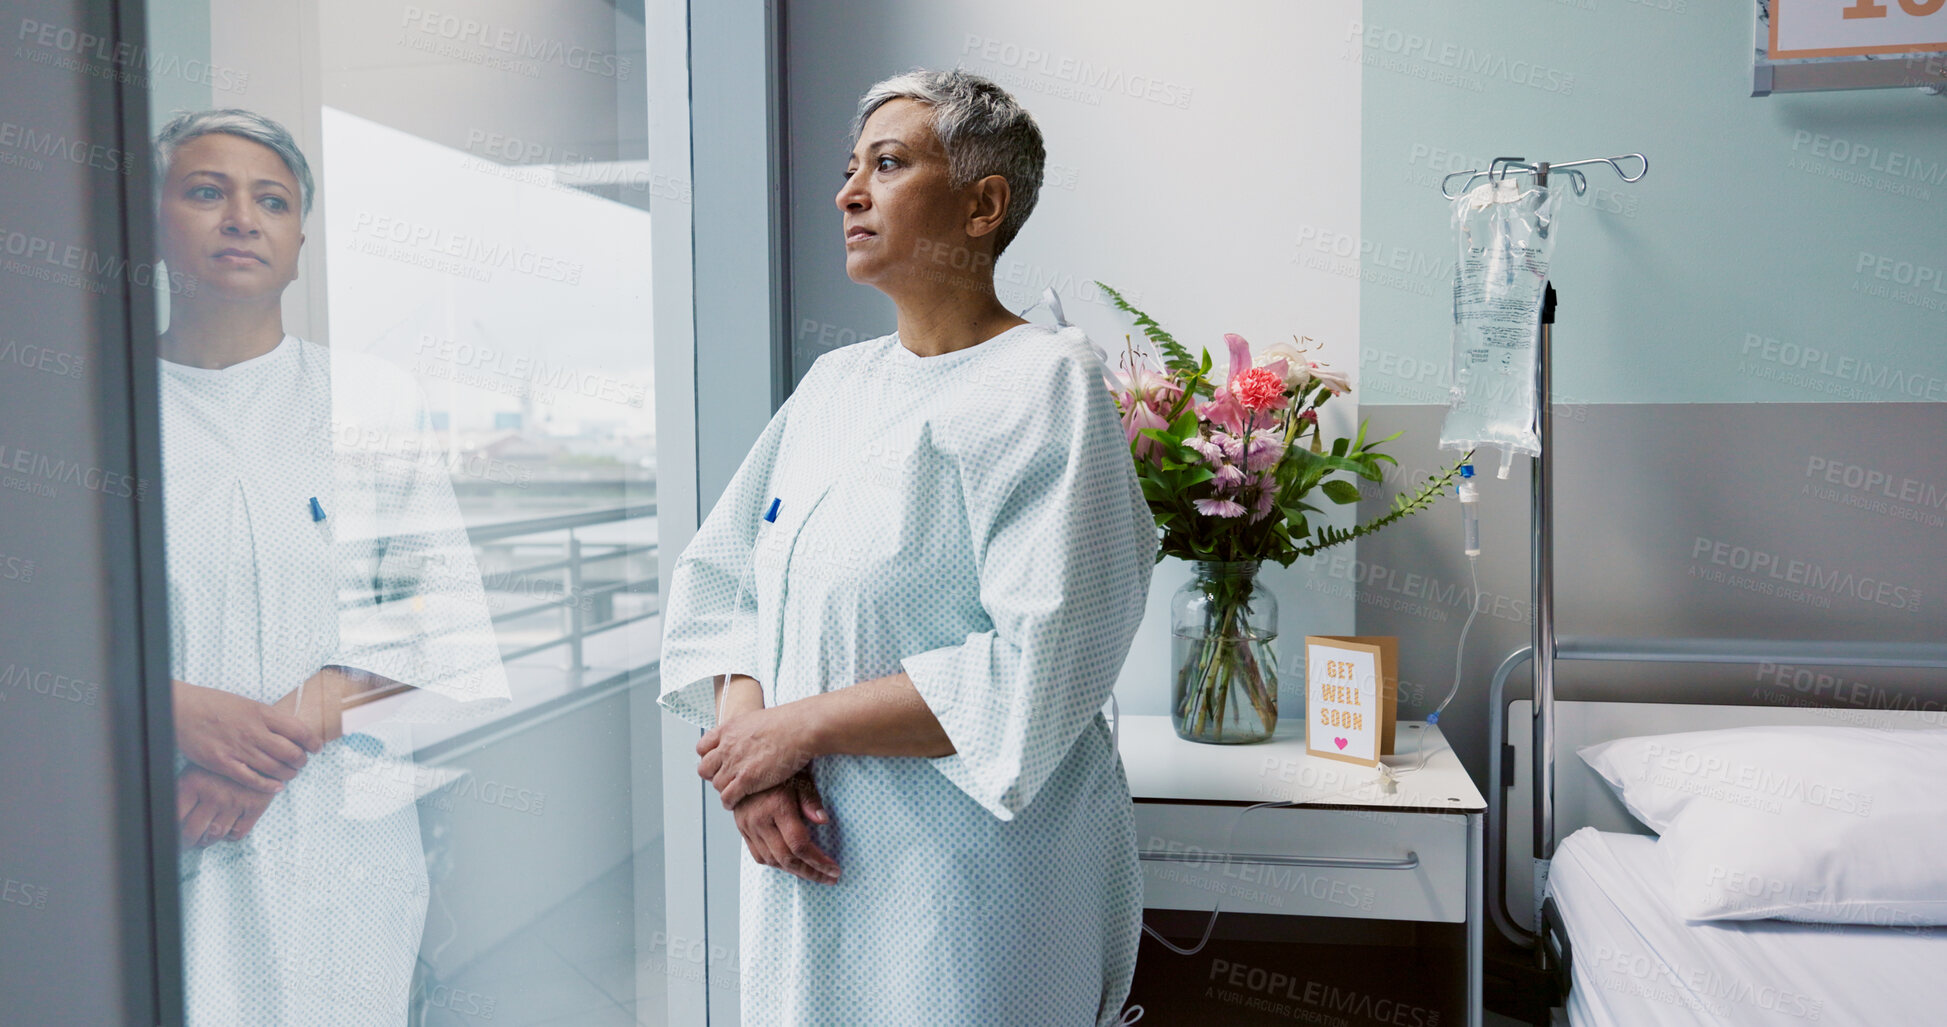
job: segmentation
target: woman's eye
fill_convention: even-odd
[[[879,159],[879,170],[886,170],[885,163],[890,161],[896,164],[897,163],[896,159],[889,156],[881,156]]]
[[[275,196],[269,196],[264,198],[264,202],[274,211],[281,212],[287,209],[287,204],[281,197]]]
[[[189,197],[197,199],[220,199],[220,194],[213,186],[202,185],[190,188]]]

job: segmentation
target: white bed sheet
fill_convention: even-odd
[[[1947,1023],[1947,927],[1900,928],[1759,921],[1686,922],[1671,908],[1670,870],[1653,837],[1581,829],[1562,842],[1549,869],[1549,890],[1561,913],[1572,948],[1572,990],[1566,1009],[1571,1027],[1637,1027],[1648,1024],[1735,1024],[1917,1025]]]

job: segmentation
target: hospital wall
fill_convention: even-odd
[[[1557,629],[1560,635],[1934,641],[1947,627],[1947,231],[1947,99],[1908,89],[1750,97],[1752,5],[1674,0],[1572,0],[1519,4],[1371,1],[1343,43],[1362,68],[1361,409],[1383,433],[1403,429],[1404,468],[1432,467],[1446,398],[1453,243],[1438,178],[1508,154],[1557,161],[1641,151],[1652,160],[1649,176],[1630,186],[1602,167],[1562,206],[1552,280],[1561,294],[1554,339]],[[1360,633],[1400,635],[1407,707],[1421,714],[1449,688],[1469,589],[1456,509],[1451,503],[1311,566],[1307,586],[1354,597]],[[1942,708],[1947,682],[1916,673],[1824,668],[1560,663],[1557,693],[1566,698]],[[1528,466],[1519,460],[1508,481],[1484,481],[1480,613],[1468,640],[1462,690],[1441,722],[1466,765],[1485,782],[1487,684],[1501,658],[1530,641]],[[1362,502],[1363,516],[1381,513],[1393,483]]]

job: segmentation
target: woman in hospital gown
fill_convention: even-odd
[[[1138,949],[1141,891],[1127,783],[1103,711],[1145,606],[1157,539],[1095,351],[1078,328],[1051,329],[1013,319],[1014,325],[952,352],[921,356],[896,333],[822,354],[774,417],[677,563],[669,586],[661,664],[664,707],[708,729],[703,745],[761,753],[766,742],[808,761],[814,842],[840,869],[834,880],[741,858],[740,923],[743,1023],[762,1025],[1112,1024],[1120,1017]],[[863,720],[914,692],[950,742],[948,754],[916,758],[836,750],[814,726],[844,713]],[[902,136],[907,165],[927,160],[927,105],[896,99],[869,118],[864,137]],[[865,197],[839,196],[848,217],[911,253],[894,221],[911,213],[889,187]],[[718,724],[717,676],[737,674],[760,683],[764,708]],[[930,80],[950,88],[999,89],[958,72]],[[853,256],[855,277],[872,272],[872,259]],[[848,691],[872,695],[866,706],[846,705]]]
[[[417,446],[425,417],[411,378],[378,361],[297,339],[250,311],[274,311],[301,238],[289,222],[301,209],[296,171],[260,140],[289,141],[272,121],[209,112],[167,130],[162,228],[164,256],[197,289],[172,298],[172,323],[159,368],[171,670],[179,692],[216,690],[223,709],[279,708],[313,724],[323,744],[273,796],[250,792],[179,755],[179,806],[187,822],[234,798],[259,800],[233,828],[226,817],[185,842],[180,858],[187,1022],[195,1027],[404,1024],[428,897],[408,721],[498,705],[508,695],[471,552],[442,462]],[[337,708],[353,680],[416,686],[394,703],[402,715],[344,737]],[[255,255],[264,267],[217,255],[226,249]],[[196,728],[179,715],[179,736]]]

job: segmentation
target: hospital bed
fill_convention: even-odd
[[[1504,660],[1491,686],[1487,907],[1497,930],[1518,946],[1535,948],[1555,990],[1554,1022],[1579,1027],[1646,1024],[1920,1024],[1942,1022],[1947,990],[1947,927],[1803,923],[1780,920],[1688,921],[1677,911],[1671,865],[1657,849],[1655,834],[1627,810],[1610,785],[1577,755],[1577,749],[1616,739],[1764,725],[1947,729],[1947,716],[1932,710],[1553,701],[1548,716],[1552,746],[1536,745],[1539,702],[1506,699],[1507,678],[1534,653],[1526,647]],[[1947,645],[1691,639],[1631,640],[1564,637],[1555,644],[1555,660],[1947,669]],[[1553,859],[1521,860],[1537,850]]]

